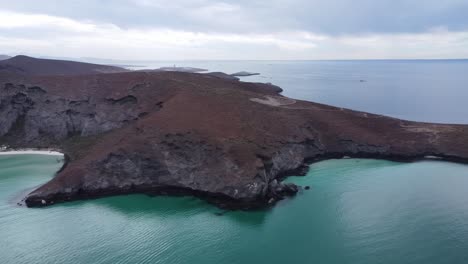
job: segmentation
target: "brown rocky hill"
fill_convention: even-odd
[[[434,124],[413,122],[283,97],[279,88],[268,84],[248,83],[200,74],[169,72],[130,72],[124,73],[77,76],[28,76],[0,72],[0,144],[13,148],[29,147],[58,149],[66,154],[66,164],[56,177],[28,195],[25,201],[28,206],[42,206],[64,201],[130,193],[173,194],[187,194],[199,196],[222,207],[237,208],[256,208],[273,204],[286,195],[297,193],[298,186],[280,183],[285,176],[303,173],[306,165],[316,160],[346,156],[411,161],[431,156],[458,162],[468,162],[468,126]]]
[[[61,60],[43,59],[36,58],[20,55],[0,61],[0,71],[29,75],[81,75],[86,74],[109,73],[124,72],[128,70],[119,67],[95,64]]]

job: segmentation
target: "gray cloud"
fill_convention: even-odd
[[[45,0],[38,1],[15,0],[0,0],[0,53],[16,54],[23,53],[32,55],[100,57],[118,59],[334,59],[399,58],[468,58],[468,0],[427,0],[423,1],[409,0],[285,0],[256,1],[178,0]]]
[[[198,0],[84,0],[77,1],[47,0],[36,1],[24,0],[0,0],[3,9],[19,12],[41,13],[83,20],[91,20],[103,23],[111,23],[123,28],[141,27],[161,27],[173,29],[203,32],[217,32],[232,33],[251,32],[262,33],[275,31],[296,30],[302,30],[325,34],[389,33],[416,32],[423,32],[436,27],[443,27],[452,31],[464,30],[468,28],[468,0],[427,0],[423,1],[405,0],[283,0],[257,1],[246,0],[232,1]]]

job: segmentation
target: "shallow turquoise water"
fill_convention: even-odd
[[[311,185],[311,189],[281,203],[271,210],[260,212],[228,212],[221,216],[215,214],[221,211],[195,198],[148,197],[140,195],[116,197],[56,205],[48,208],[30,209],[16,206],[15,201],[27,189],[47,181],[61,165],[53,156],[27,155],[23,156],[0,156],[0,263],[254,263],[468,263],[468,166],[435,161],[406,164],[374,160],[331,160],[313,164],[307,177],[292,177],[287,180],[303,185]]]

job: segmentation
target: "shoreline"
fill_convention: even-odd
[[[41,155],[60,156],[64,156],[64,154],[60,152],[52,150],[40,150],[26,149],[24,150],[0,150],[0,156],[5,155],[29,155],[34,154]]]

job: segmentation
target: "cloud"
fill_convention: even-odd
[[[468,31],[453,32],[442,28],[436,28],[426,32],[420,33],[384,34],[375,34],[360,36],[346,36],[336,38],[337,47],[348,48],[356,53],[349,57],[353,59],[366,58],[384,58],[407,59],[428,59],[433,58],[437,59],[450,58],[468,58]]]
[[[69,54],[80,54],[80,56],[109,56],[113,59],[128,53],[127,59],[137,58],[142,59],[155,58],[153,59],[163,58],[167,59],[176,57],[181,58],[195,58],[199,59],[206,58],[204,54],[208,49],[226,46],[239,46],[241,51],[258,48],[293,50],[301,50],[314,48],[315,44],[311,41],[312,37],[310,33],[296,32],[282,32],[267,34],[208,33],[176,30],[165,28],[137,28],[125,29],[112,24],[103,24],[41,14],[26,14],[7,11],[0,11],[0,16],[6,21],[0,25],[0,37],[4,40],[0,44],[0,48],[4,50],[10,50],[10,53],[19,53],[24,49],[28,50],[24,43],[40,43],[42,48],[55,47],[50,50],[45,49],[42,53],[57,56],[65,56]],[[216,58],[225,58],[230,57],[228,49],[220,51]],[[184,57],[178,57],[178,54],[185,54]],[[181,49],[186,51],[181,53]]]
[[[107,20],[99,20],[87,18],[75,18],[39,13],[31,13],[0,10],[0,53],[77,57],[96,57],[116,59],[137,59],[141,60],[154,59],[166,60],[177,59],[369,59],[392,58],[468,58],[468,30],[453,30],[445,26],[438,26],[419,32],[370,32],[337,34],[303,29],[299,27],[283,27],[239,32],[235,30],[217,31],[198,31],[189,27],[183,28],[162,25],[128,26],[111,23]],[[241,6],[222,2],[215,2],[207,0],[181,1],[161,1],[133,0],[133,4],[141,7],[150,7],[167,6],[167,10],[185,10],[185,19],[200,20],[209,18],[214,19],[222,12],[226,18],[237,13]],[[223,21],[224,24],[237,18],[242,24],[250,20],[237,17]],[[272,4],[278,4],[282,0],[272,0]],[[194,5],[193,9],[184,7],[184,3],[189,6]]]
[[[96,30],[96,25],[91,23],[81,22],[66,18],[46,15],[40,14],[23,14],[14,12],[4,11],[0,11],[0,17],[2,18],[2,22],[0,24],[0,29],[13,29],[28,28],[32,30],[37,29],[51,28],[62,29],[66,31],[77,32],[92,32]]]
[[[21,0],[0,0],[0,6],[4,9],[20,13],[36,13],[69,18],[77,20],[90,20],[102,23],[113,24],[123,28],[150,28],[159,27],[172,29],[210,33],[269,33],[275,31],[301,31],[314,32],[327,35],[364,34],[379,33],[421,33],[440,26],[444,27],[451,31],[461,31],[468,30],[468,0],[427,0],[423,1],[405,0],[280,0],[261,1],[241,0],[232,1],[226,0],[88,0],[65,1],[61,0],[43,0],[39,1]]]

